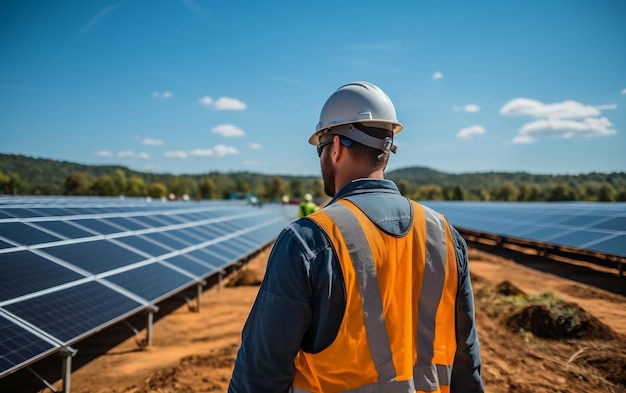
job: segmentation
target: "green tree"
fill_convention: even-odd
[[[217,188],[214,182],[211,178],[205,178],[200,181],[199,189],[200,191],[201,198],[206,199],[215,199],[217,195]]]
[[[75,172],[68,175],[65,181],[64,186],[64,195],[88,195],[90,191],[90,185],[89,181],[87,177],[84,173]]]
[[[402,179],[398,181],[397,182],[397,186],[400,192],[403,196],[405,196],[409,195],[410,191],[410,188],[408,180]]]
[[[289,187],[291,194],[292,198],[300,198],[305,194],[304,190],[304,186],[302,180],[297,178],[296,179],[292,179],[289,183]]]
[[[452,200],[462,201],[465,200],[465,191],[461,185],[456,185],[453,189],[452,196]]]
[[[323,181],[321,179],[317,179],[312,182],[311,191],[312,189],[312,195],[317,198],[324,197],[325,194]]]
[[[443,192],[441,187],[436,185],[424,185],[419,187],[417,192],[418,198],[415,199],[428,200],[443,200]]]
[[[126,192],[128,196],[132,196],[136,197],[141,196],[146,196],[146,187],[144,181],[141,177],[137,176],[131,176],[128,180],[127,185]]]
[[[615,201],[615,198],[616,192],[612,185],[609,183],[604,182],[600,187],[599,191],[598,192],[598,200],[604,202],[610,202]]]
[[[504,182],[493,194],[493,199],[499,201],[513,201],[517,200],[517,190],[515,186],[510,182]]]
[[[163,183],[159,182],[154,182],[149,185],[148,190],[148,195],[153,198],[161,198],[167,196],[168,192],[167,188]]]
[[[567,184],[563,183],[560,183],[548,189],[546,200],[549,201],[570,201],[575,200],[574,194],[571,188]]]
[[[113,179],[119,194],[125,194],[127,190],[128,184],[128,183],[125,172],[121,169],[116,169],[113,174],[112,177]]]
[[[10,194],[11,192],[10,182],[11,180],[9,176],[0,171],[0,193],[5,194]]]
[[[115,181],[112,176],[105,175],[100,177],[93,182],[91,186],[91,191],[94,195],[105,196],[115,196],[119,195],[119,190]]]
[[[277,200],[281,199],[285,192],[284,180],[280,177],[273,177],[270,181],[266,189],[265,197],[270,201]]]

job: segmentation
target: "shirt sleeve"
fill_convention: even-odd
[[[451,393],[484,392],[484,388],[481,373],[481,364],[479,343],[475,321],[474,306],[474,298],[471,283],[466,243],[459,233],[452,227],[453,234],[455,241],[459,280],[456,310],[456,333],[457,349],[453,366],[451,385]]]
[[[309,325],[311,318],[311,285],[309,274],[311,252],[304,249],[296,234],[287,227],[279,235],[269,256],[265,275],[250,313],[242,331],[242,342],[237,355],[228,391],[232,393],[254,392],[258,393],[269,392],[273,393],[288,392],[291,386],[295,370],[293,361],[300,348],[302,339]]]

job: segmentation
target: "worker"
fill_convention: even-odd
[[[244,327],[228,391],[232,393],[295,392],[483,392],[478,336],[474,316],[474,301],[465,242],[444,216],[401,195],[396,185],[382,175],[391,154],[396,152],[394,137],[404,127],[397,119],[394,104],[380,88],[368,82],[353,82],[340,87],[324,103],[317,126],[308,143],[317,146],[325,192],[332,198],[326,207],[290,224],[279,234],[268,260],[265,276]]]
[[[320,209],[319,208],[313,201],[313,197],[310,193],[306,193],[303,200],[300,204],[299,209],[299,218],[304,217]]]

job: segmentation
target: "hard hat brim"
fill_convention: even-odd
[[[390,130],[395,135],[401,132],[404,127],[402,123],[396,122],[392,122],[381,120],[363,120],[357,122],[353,121],[349,121],[337,123],[330,126],[319,128],[312,134],[308,140],[308,143],[314,146],[319,145],[319,136],[324,130],[328,130],[341,125],[359,123],[366,124],[369,126],[377,127]],[[332,134],[332,131],[329,132]]]

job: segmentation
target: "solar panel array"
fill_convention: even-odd
[[[0,197],[0,377],[42,358],[153,305],[235,264],[269,244],[292,218],[286,207],[268,205],[256,207],[238,201],[172,202],[111,198]]]
[[[610,256],[626,257],[626,203],[589,203],[583,202],[539,203],[425,201],[423,204],[446,215],[451,223],[456,227],[483,233],[563,246],[602,253]]]

